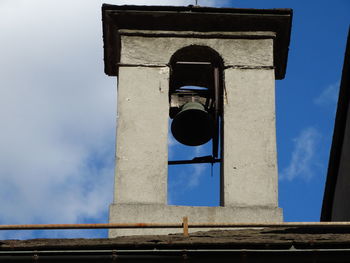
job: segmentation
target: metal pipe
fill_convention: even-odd
[[[0,225],[0,230],[28,230],[49,229],[101,229],[124,228],[182,228],[182,223],[167,224],[149,223],[99,223],[97,224],[36,224],[14,225]]]
[[[233,227],[233,228],[237,227],[241,228],[242,227],[350,227],[350,222],[277,222],[275,223],[200,223],[190,224],[189,222],[189,227],[192,228],[197,228],[218,227],[223,228],[230,227],[228,228]]]
[[[211,65],[211,62],[195,61],[177,61],[176,64],[183,65]]]
[[[216,163],[221,162],[221,159],[217,159],[212,157],[213,156],[206,156],[206,158],[202,157],[198,157],[194,158],[191,160],[182,160],[168,161],[168,165],[188,164],[205,163]]]
[[[219,109],[220,105],[219,100],[220,87],[219,76],[219,69],[218,67],[214,67],[214,114],[214,123],[215,121],[214,129],[214,133],[212,145],[213,157],[216,158],[218,157],[218,153],[219,131]]]
[[[0,230],[28,230],[51,229],[102,229],[125,228],[182,228],[184,224],[180,223],[170,223],[166,224],[162,223],[99,223],[97,224],[36,224],[14,225],[0,225]],[[329,227],[350,228],[350,222],[283,222],[279,223],[188,223],[188,228],[253,228],[276,227]]]

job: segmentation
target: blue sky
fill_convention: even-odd
[[[0,4],[0,116],[2,124],[0,147],[0,224],[108,222],[108,207],[113,197],[116,93],[116,79],[103,74],[103,54],[100,7],[103,1],[86,1],[2,0]],[[294,8],[294,14],[290,50],[286,78],[276,82],[277,138],[279,177],[279,205],[283,208],[285,221],[318,221],[320,213],[341,73],[347,33],[350,22],[350,0],[318,1],[270,1],[266,0],[208,1],[198,1],[202,5],[247,8]],[[216,205],[218,201],[218,183],[215,166],[211,177],[209,165],[192,167],[191,177],[178,172],[169,179],[169,202],[179,204]],[[66,237],[106,236],[106,231],[83,231],[12,231],[0,232],[0,238]],[[112,4],[140,4],[189,5],[195,1],[139,1],[106,1]],[[170,155],[176,159],[176,146],[171,146]],[[205,146],[192,151],[205,155]]]

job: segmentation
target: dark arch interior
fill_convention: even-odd
[[[177,89],[184,86],[196,86],[205,87],[212,90],[214,83],[214,79],[213,68],[216,67],[222,70],[223,66],[223,61],[220,55],[213,49],[209,47],[205,46],[191,45],[180,49],[174,53],[170,60],[171,73],[170,80],[170,93],[172,93]]]
[[[179,186],[179,190],[184,191],[187,198],[186,202],[169,201],[173,205],[196,205],[217,206],[221,203],[220,188],[221,166],[221,145],[222,121],[223,67],[224,63],[220,55],[210,47],[197,45],[191,45],[180,49],[174,53],[169,62],[170,67],[169,108],[169,116],[176,124],[175,128],[171,125],[173,135],[181,135],[181,141],[175,138],[178,142],[171,145],[173,154],[168,163],[169,175],[168,179],[170,187],[168,193],[174,192],[174,186]],[[191,188],[187,187],[188,181],[198,177],[198,173],[207,175],[197,181],[198,187]],[[204,204],[202,198],[196,199],[201,191],[206,191],[208,195],[212,197],[210,201]],[[190,103],[201,103],[204,107],[205,111],[197,112],[192,104],[189,106]],[[196,143],[196,139],[205,137],[210,130],[209,141],[206,145],[205,140]],[[193,175],[188,178],[181,178],[182,175]],[[210,120],[210,124],[206,124],[206,120]],[[184,120],[185,114],[189,119]]]

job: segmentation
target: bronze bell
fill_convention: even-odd
[[[173,135],[176,140],[183,144],[190,146],[196,146],[201,145],[209,141],[213,137],[214,125],[214,121],[211,115],[206,111],[205,106],[198,102],[188,102],[182,106],[180,111],[174,118],[171,125],[171,130]]]

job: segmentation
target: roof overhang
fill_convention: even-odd
[[[95,239],[44,239],[22,240],[0,240],[0,262],[32,262],[36,260],[40,262],[63,262],[67,263],[74,262],[123,262],[185,262],[187,257],[190,262],[242,262],[242,258],[249,262],[315,262],[315,258],[319,262],[350,262],[350,239],[349,228],[344,225],[340,227],[331,226],[327,227],[323,226],[316,227],[305,224],[301,227],[283,227],[278,228],[268,227],[248,228],[229,230],[220,230],[195,232],[186,237],[181,234],[163,235],[126,236],[113,238]]]
[[[118,72],[118,65],[120,57],[120,47],[119,42],[120,40],[119,29],[139,30],[172,31],[222,32],[249,32],[256,31],[275,32],[276,36],[274,46],[274,64],[276,71],[276,79],[283,79],[285,75],[287,62],[291,31],[292,9],[248,9],[226,8],[219,8],[192,6],[183,7],[165,6],[132,6],[128,5],[120,6],[103,4],[102,11],[105,74],[112,76],[117,76]]]

